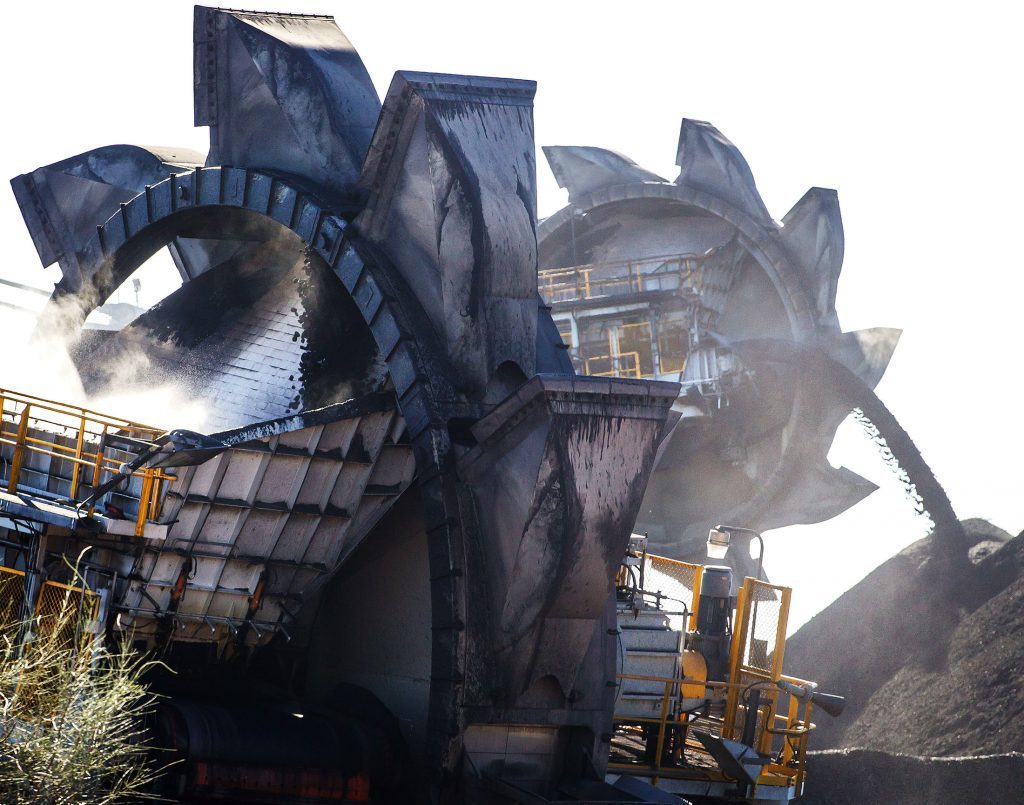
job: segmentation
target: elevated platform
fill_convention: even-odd
[[[7,552],[0,565],[21,571],[59,574],[88,547],[90,582],[107,589],[103,601],[139,639],[154,638],[173,623],[175,638],[212,643],[243,638],[259,643],[281,630],[288,634],[302,607],[412,482],[416,462],[391,390],[381,390],[348,401],[205,436],[184,431],[170,432],[75,406],[0,389],[0,529]]]
[[[62,503],[34,495],[30,492],[23,490],[15,494],[0,491],[0,526],[5,525],[4,520],[24,520],[74,531],[123,537],[140,536],[149,540],[165,540],[170,526],[164,523],[144,522],[142,535],[136,535],[136,523],[131,520],[94,514],[90,516],[77,508],[72,502]]]

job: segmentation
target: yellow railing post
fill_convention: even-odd
[[[783,587],[780,591],[781,595],[780,608],[778,619],[775,642],[775,648],[771,671],[773,679],[777,679],[781,676],[786,642],[786,632],[788,624],[788,617],[790,608],[791,590]]]
[[[657,770],[661,770],[661,764],[664,747],[667,716],[673,680],[666,680],[664,684],[664,688],[659,729],[654,767]]]
[[[742,655],[746,640],[748,620],[746,616],[747,602],[747,587],[745,583],[738,591],[737,602],[735,613],[735,622],[740,627],[733,633],[730,653],[729,674],[729,683],[739,683],[739,670],[743,659]],[[722,735],[732,740],[738,702],[737,703],[738,692],[736,686],[730,686],[728,691]]]
[[[800,738],[798,745],[798,753],[797,764],[798,772],[796,786],[796,792],[797,796],[802,794],[806,773],[806,752],[809,733],[804,733]],[[806,727],[811,725],[811,716],[812,704],[809,700],[805,704],[803,720]]]
[[[153,478],[154,470],[150,469],[146,469],[143,474],[142,488],[139,501],[138,512],[136,517],[135,530],[135,536],[142,536],[144,533],[145,525],[150,506],[150,498],[153,487]]]
[[[16,495],[20,472],[23,463],[29,424],[31,405],[26,403],[20,417],[17,437],[11,465],[10,475],[8,481],[8,492]]]
[[[101,484],[104,455],[104,443],[107,432],[107,425],[104,425],[100,437],[100,442],[97,446],[96,451],[93,477],[92,484],[94,490]],[[90,517],[94,514],[95,508],[95,501],[89,508],[88,513]]]
[[[70,488],[70,498],[73,500],[77,498],[80,482],[82,453],[84,444],[84,436],[86,428],[86,421],[84,413],[80,420],[79,430],[76,443]]]
[[[780,593],[780,609],[776,629],[770,676],[771,680],[778,680],[782,675],[782,671],[791,594],[791,590],[787,588],[776,588]],[[776,711],[779,691],[773,687],[768,689],[765,693],[765,726],[772,724]],[[771,746],[772,736],[767,729],[762,733],[758,750],[764,752],[771,752]]]
[[[162,486],[165,477],[162,470],[153,470],[153,483],[149,502],[147,507],[149,520],[156,521],[159,513],[159,503]]]
[[[702,580],[704,569],[704,565],[696,565],[694,576],[691,613],[690,618],[689,629],[694,632],[697,628],[697,621],[699,609],[699,603]]]
[[[13,493],[17,493],[21,475],[31,454],[50,457],[49,467],[42,473],[69,485],[69,498],[76,500],[90,474],[94,488],[101,484],[105,474],[115,471],[118,465],[117,452],[121,448],[112,448],[114,454],[108,457],[106,448],[97,445],[94,453],[89,448],[98,441],[103,442],[109,433],[123,434],[135,439],[152,439],[160,435],[161,430],[95,412],[82,407],[17,393],[0,387],[0,443],[6,449],[11,448],[9,476],[0,483]],[[160,496],[164,483],[176,477],[152,469],[148,474],[138,473],[144,480],[145,488],[140,496],[137,520],[143,529],[146,520],[155,520],[159,514]],[[71,461],[70,473],[64,474],[64,461]],[[5,417],[9,416],[14,430],[6,427]],[[88,517],[95,513],[95,503],[89,507]]]
[[[789,702],[788,715],[786,728],[791,729],[795,728],[799,721],[799,701],[795,696],[789,695]],[[782,765],[786,765],[793,759],[793,742],[787,738],[784,738],[784,743],[782,759]]]

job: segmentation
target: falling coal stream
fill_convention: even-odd
[[[745,364],[753,368],[759,364],[778,362],[800,365],[804,371],[815,373],[819,382],[828,386],[847,404],[879,447],[886,462],[894,469],[921,513],[929,517],[934,525],[936,550],[943,556],[966,560],[968,541],[947,494],[909,434],[870,386],[844,365],[829,356],[816,346],[775,339],[758,339],[722,344],[736,353]]]

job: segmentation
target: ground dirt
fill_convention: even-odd
[[[809,758],[810,774],[801,805],[946,805],[973,803],[980,805],[999,805],[1024,802],[1024,754],[1014,754],[956,758],[923,758],[862,749],[848,749],[814,753]]]

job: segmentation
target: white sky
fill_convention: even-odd
[[[1021,14],[1009,3],[711,3],[453,2],[379,3],[276,0],[271,9],[331,13],[359,50],[381,96],[396,68],[531,78],[539,82],[535,111],[537,144],[591,144],[621,151],[671,180],[680,117],[710,120],[745,153],[768,209],[779,220],[810,185],[838,188],[845,223],[846,259],[837,302],[843,327],[896,326],[905,334],[878,392],[919,444],[962,516],[985,516],[1014,534],[1024,528],[1019,464],[1024,445],[1018,410],[1022,387],[1019,364],[1022,253],[1017,240],[1024,214]],[[2,74],[7,75],[1,174],[6,178],[100,145],[121,142],[207,148],[207,130],[192,128],[192,3],[168,0],[158,3],[133,2],[14,4],[6,8]],[[826,524],[770,534],[765,566],[774,579],[795,585],[794,619],[801,621],[893,552],[923,533],[901,492],[857,428],[844,426],[831,457],[881,484],[884,488],[845,516]],[[5,246],[0,275],[43,286],[57,277],[41,270],[11,193],[0,188],[0,220]],[[548,215],[566,202],[542,159],[538,169],[540,214]],[[160,283],[147,277],[144,298]]]

